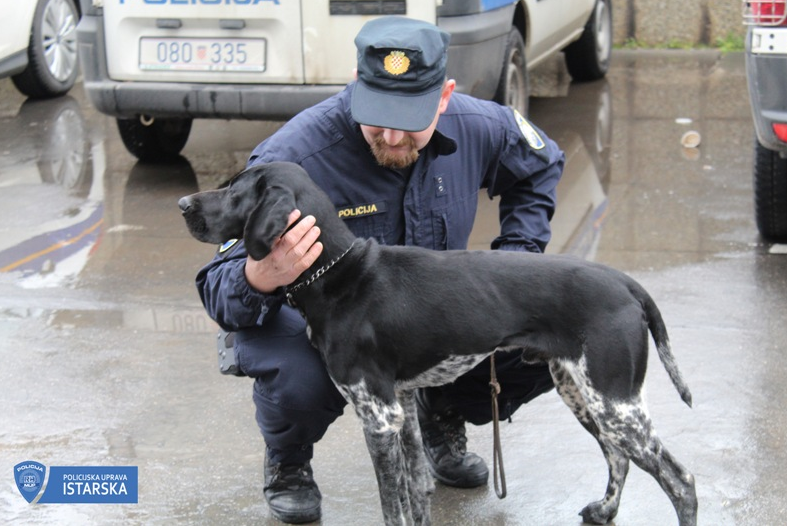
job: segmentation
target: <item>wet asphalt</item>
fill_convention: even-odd
[[[168,165],[140,164],[122,147],[113,119],[94,112],[78,84],[68,97],[45,102],[26,102],[7,79],[0,81],[0,488],[0,522],[18,524],[276,524],[262,498],[263,443],[254,421],[250,379],[221,376],[216,366],[215,325],[204,314],[193,283],[194,274],[216,250],[189,237],[175,202],[182,195],[215,187],[241,168],[253,146],[277,129],[279,123],[197,121],[180,162]],[[784,524],[787,519],[786,355],[787,247],[762,241],[755,230],[752,206],[753,136],[742,53],[616,51],[608,79],[601,82],[573,86],[560,62],[549,63],[530,79],[537,97],[531,99],[530,118],[560,144],[568,155],[550,249],[612,265],[635,276],[655,297],[669,327],[674,353],[694,396],[694,408],[683,405],[653,352],[646,386],[651,415],[665,446],[696,476],[700,525]],[[502,429],[508,496],[500,501],[491,486],[467,491],[438,486],[432,506],[435,525],[579,525],[582,506],[603,496],[607,469],[597,446],[553,391],[522,408]],[[324,525],[364,525],[381,523],[376,485],[357,419],[346,412],[317,446],[313,466],[322,492]],[[52,466],[127,465],[139,468],[139,504],[27,504],[16,488],[11,468],[26,459]],[[624,526],[678,524],[670,502],[653,479],[632,466],[615,525]],[[482,196],[472,248],[486,248],[496,231],[496,206]],[[469,427],[469,447],[491,462],[491,426]],[[680,139],[688,130],[700,133],[699,147],[683,148]]]

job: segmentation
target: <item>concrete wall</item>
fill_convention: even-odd
[[[655,46],[676,42],[694,44],[712,45],[719,39],[723,39],[731,35],[742,36],[746,32],[741,21],[742,0],[612,0],[614,38],[615,44],[623,44],[632,39],[645,46]]]

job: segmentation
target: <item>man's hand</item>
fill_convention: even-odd
[[[253,288],[263,293],[272,293],[279,287],[289,285],[302,273],[314,263],[323,250],[323,244],[317,241],[321,230],[316,226],[316,219],[312,216],[307,216],[283,235],[274,245],[270,254],[258,261],[249,256],[246,261],[245,268],[245,275],[248,282]],[[300,218],[301,214],[300,210],[295,210],[288,216],[288,228]]]

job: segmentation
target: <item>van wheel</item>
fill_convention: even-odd
[[[768,149],[755,140],[754,188],[755,204],[755,216],[758,229],[763,238],[782,241],[787,240],[787,159],[782,158],[778,153]]]
[[[597,80],[604,77],[608,71],[612,47],[612,13],[610,0],[597,0],[595,7],[580,39],[572,43],[564,50],[567,68],[573,79],[577,81],[588,81]]]
[[[79,15],[73,0],[41,0],[37,5],[33,20],[28,48],[28,65],[21,73],[12,76],[12,80],[19,91],[31,98],[40,99],[55,97],[64,94],[72,88],[77,77],[78,69],[76,27],[79,20]]]
[[[192,125],[192,118],[169,118],[155,119],[142,116],[134,119],[116,119],[121,138],[127,150],[141,161],[146,162],[170,161],[178,157],[188,139]]]
[[[517,28],[512,28],[509,34],[501,75],[494,99],[498,103],[512,107],[524,116],[527,116],[528,104],[528,75],[526,67],[525,45],[521,34]]]

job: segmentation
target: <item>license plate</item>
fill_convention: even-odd
[[[145,37],[140,39],[139,67],[143,70],[160,70],[238,72],[263,72],[266,68],[266,39],[237,39],[179,38],[155,38]]]

